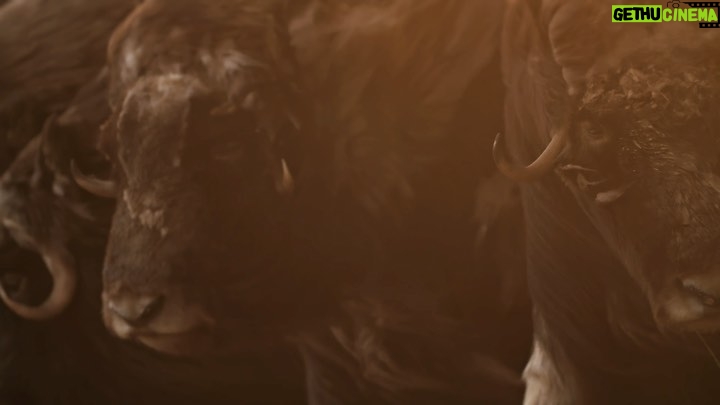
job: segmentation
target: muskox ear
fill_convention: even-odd
[[[580,119],[573,127],[572,136],[567,153],[564,159],[565,164],[558,167],[557,171],[568,187],[590,197],[598,204],[604,205],[618,201],[632,185],[632,181],[628,181],[619,167],[616,160],[617,146],[614,134],[617,130],[610,126],[598,124],[598,120],[588,118],[587,113],[581,110],[579,114]],[[601,122],[613,122],[612,117],[605,117]]]
[[[612,203],[620,199],[631,187],[632,183],[614,179],[615,176],[606,175],[599,170],[573,164],[566,164],[557,169],[558,173],[568,187],[572,190],[587,195],[594,200],[597,204],[604,205]]]
[[[35,158],[33,174],[31,178],[31,185],[38,187],[51,186],[54,176],[54,169],[55,165],[52,159],[52,148],[48,148],[47,141],[52,138],[51,134],[53,133],[56,127],[57,117],[56,113],[47,118],[39,135],[39,148],[35,154]]]
[[[36,176],[41,176],[47,183],[51,185],[56,182],[66,183],[70,181],[70,162],[75,152],[75,143],[73,137],[73,128],[65,126],[61,124],[59,115],[55,115],[47,121],[40,135],[40,143],[36,163]]]

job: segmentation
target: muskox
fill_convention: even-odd
[[[716,248],[720,218],[720,179],[718,175],[717,96],[720,85],[717,30],[699,30],[696,23],[637,25],[610,24],[611,1],[534,1],[515,1],[506,13],[503,45],[505,82],[508,89],[506,108],[506,137],[498,138],[496,156],[500,168],[513,179],[521,180],[527,231],[528,282],[535,309],[535,351],[526,372],[528,384],[527,404],[688,403],[716,403],[720,397],[717,382],[720,371],[715,355],[720,347],[716,333],[719,296]],[[513,157],[505,158],[504,147]]]
[[[477,255],[478,223],[473,220],[477,184],[492,175],[492,166],[479,159],[482,139],[498,130],[501,93],[495,56],[501,2],[434,1],[348,2],[219,1],[208,5],[188,0],[143,2],[113,35],[109,45],[111,117],[106,124],[99,145],[115,166],[113,177],[103,180],[79,173],[78,181],[97,194],[117,197],[104,266],[103,314],[110,332],[164,353],[193,357],[240,353],[292,341],[305,355],[312,402],[446,403],[518,400],[522,388],[506,358],[525,349],[524,335],[509,340],[499,325],[516,304],[500,305],[498,268],[491,254]],[[488,233],[495,232],[497,209],[480,210]]]
[[[101,74],[81,90],[63,113],[49,118],[40,134],[27,145],[4,174],[0,183],[0,218],[3,224],[0,248],[0,267],[4,294],[8,294],[13,312],[32,317],[41,312],[38,307],[58,304],[45,296],[52,290],[68,296],[59,313],[52,308],[52,318],[37,322],[21,319],[2,306],[0,313],[0,400],[13,404],[154,404],[167,402],[184,404],[209,403],[299,403],[304,397],[300,359],[293,352],[269,351],[244,357],[242,363],[203,361],[182,361],[165,357],[115,338],[106,332],[101,315],[102,266],[114,201],[89,194],[72,181],[72,169],[102,172],[106,161],[93,150],[96,134],[108,115],[106,75]],[[60,269],[49,268],[57,256],[62,260]],[[46,263],[56,282],[48,286]],[[278,383],[284,387],[283,391],[272,390]]]

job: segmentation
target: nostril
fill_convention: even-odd
[[[140,322],[148,321],[155,317],[161,310],[164,303],[164,297],[159,296],[151,299],[149,301],[142,310],[140,316],[138,320]]]
[[[160,296],[141,296],[129,297],[125,296],[112,299],[108,302],[108,309],[130,325],[137,327],[146,324],[159,314],[164,303],[164,297]]]

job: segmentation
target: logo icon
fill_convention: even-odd
[[[718,16],[720,13],[720,1],[712,2],[706,2],[702,1],[698,2],[682,2],[679,0],[671,0],[666,2],[667,8],[660,5],[612,5],[612,22],[621,23],[649,23],[672,22],[697,22],[700,28],[713,28],[720,29],[720,22]],[[682,6],[684,3],[687,7]]]

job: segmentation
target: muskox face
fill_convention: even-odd
[[[80,129],[70,113],[48,118],[40,135],[35,137],[19,154],[0,180],[0,236],[0,261],[2,265],[2,286],[0,296],[6,305],[20,316],[31,319],[46,319],[57,315],[68,307],[74,296],[77,276],[76,270],[78,247],[83,245],[83,240],[103,246],[102,228],[101,211],[108,211],[106,202],[99,204],[73,183],[69,171],[71,154],[75,148],[73,137]]]
[[[5,253],[4,258],[3,284],[0,294],[7,305],[20,315],[34,318],[36,313],[42,313],[41,318],[54,315],[65,308],[72,297],[74,286],[74,275],[68,254],[62,246],[62,239],[56,246],[52,239],[59,230],[54,226],[52,214],[58,211],[52,191],[42,185],[48,180],[42,168],[41,138],[36,136],[19,155],[17,159],[5,173],[0,184],[0,217],[2,221],[2,249]],[[37,308],[32,306],[41,303],[28,301],[29,290],[37,288],[44,269],[42,262],[35,259],[38,253],[47,257],[47,263],[61,261],[67,263],[67,267],[59,266],[53,279],[56,288],[53,288],[55,298]],[[24,269],[20,266],[33,264]]]
[[[696,331],[717,330],[720,326],[720,257],[717,244],[720,236],[720,139],[718,135],[718,91],[720,87],[720,60],[695,52],[684,54],[636,53],[614,68],[591,75],[570,131],[570,146],[558,171],[609,244],[645,292],[656,320],[661,328]]]
[[[282,248],[284,235],[281,229],[280,208],[291,185],[291,179],[277,142],[255,115],[241,107],[228,110],[221,97],[217,97],[194,78],[187,75],[170,74],[140,78],[127,92],[115,116],[106,126],[107,136],[116,151],[117,204],[107,248],[104,270],[104,319],[109,329],[121,338],[133,339],[160,351],[176,354],[203,352],[203,348],[221,349],[222,344],[213,338],[217,329],[225,327],[230,317],[251,323],[254,315],[241,312],[265,299],[248,288],[248,294],[228,294],[232,289],[266,275],[272,271],[275,250]]]

